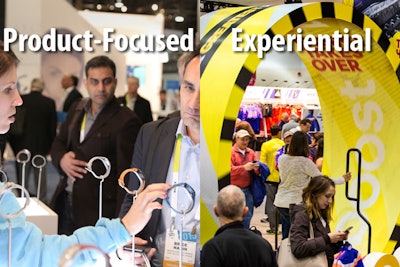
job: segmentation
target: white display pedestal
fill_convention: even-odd
[[[31,196],[29,204],[24,211],[26,218],[26,220],[34,224],[40,228],[43,233],[48,235],[57,234],[58,230],[58,215],[45,204],[36,198]],[[21,207],[25,205],[25,198],[16,198]]]

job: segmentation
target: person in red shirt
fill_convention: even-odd
[[[248,131],[242,129],[235,133],[235,143],[232,148],[231,157],[231,169],[230,178],[231,184],[238,186],[242,191],[245,195],[246,199],[246,205],[249,210],[246,216],[243,220],[244,225],[245,229],[250,227],[250,223],[253,213],[254,206],[253,202],[253,198],[250,187],[251,181],[251,171],[254,171],[258,176],[259,172],[259,165],[257,161],[255,153],[252,149],[248,148],[248,146],[250,139],[250,135]]]

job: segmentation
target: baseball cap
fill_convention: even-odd
[[[289,130],[284,133],[283,137],[284,139],[288,137],[293,135],[297,130],[298,132],[298,129],[294,128],[293,128]]]
[[[238,132],[236,132],[235,136],[241,138],[246,136],[250,136],[248,137],[252,136],[247,132],[249,131],[243,129],[239,130]]]

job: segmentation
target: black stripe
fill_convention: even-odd
[[[220,140],[227,140],[232,141],[233,133],[235,125],[235,120],[232,120],[224,118],[224,120],[222,126]]]
[[[323,2],[321,3],[322,17],[325,18],[335,18],[334,2]]]
[[[399,65],[396,71],[397,76],[400,83],[400,65]]]
[[[390,240],[395,241],[397,241],[395,248],[393,252],[399,247],[400,235],[400,226],[396,225],[395,226],[392,233],[390,237]]]
[[[218,187],[220,191],[223,187],[224,187],[230,184],[230,173],[226,174],[228,175],[224,175],[221,179],[220,177],[218,181]]]
[[[214,34],[218,29],[222,27],[223,23],[224,24],[232,18],[236,16],[244,11],[248,10],[249,8],[242,10],[232,14],[221,21],[217,24],[211,29],[206,34],[206,35],[201,38],[200,43],[201,47],[210,37],[210,36]]]
[[[268,35],[271,40],[274,38],[275,34],[272,29],[268,29],[266,33],[263,34]],[[263,54],[263,59],[267,53],[268,53],[268,51],[264,51]]]
[[[400,226],[396,225],[395,225],[392,233],[390,237],[390,240],[396,241],[400,241]]]
[[[383,32],[382,32],[378,40],[378,43],[379,45],[385,53],[386,53],[390,45],[390,42],[389,41]]]
[[[214,54],[229,34],[231,34],[231,28],[235,28],[250,17],[259,12],[266,9],[267,8],[257,8],[252,12],[243,17],[233,24],[230,25],[230,26],[214,43],[207,53],[203,55],[203,56],[200,67],[201,75],[200,73],[201,77],[206,67]],[[247,10],[240,12],[241,13],[245,11]]]
[[[358,26],[362,29],[363,29],[364,23],[364,16],[361,12],[357,11],[354,7],[353,9],[352,16],[352,23]]]
[[[289,16],[292,23],[293,27],[296,27],[301,24],[305,22],[306,22],[306,16],[305,16],[303,8],[299,8],[289,13]]]
[[[236,84],[241,88],[244,90],[245,90],[252,76],[252,72],[251,72],[246,68],[243,65],[237,77],[235,84]]]
[[[275,33],[271,30],[273,29],[268,29],[268,30],[265,34],[269,36],[271,40],[272,40],[275,35]]]

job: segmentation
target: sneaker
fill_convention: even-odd
[[[275,230],[268,229],[270,230],[266,230],[266,233],[269,235],[275,235]],[[278,235],[282,234],[280,233],[282,232],[278,230]]]
[[[269,218],[268,217],[264,217],[266,218],[262,218],[261,221],[260,219],[261,223],[265,223],[269,222]]]

